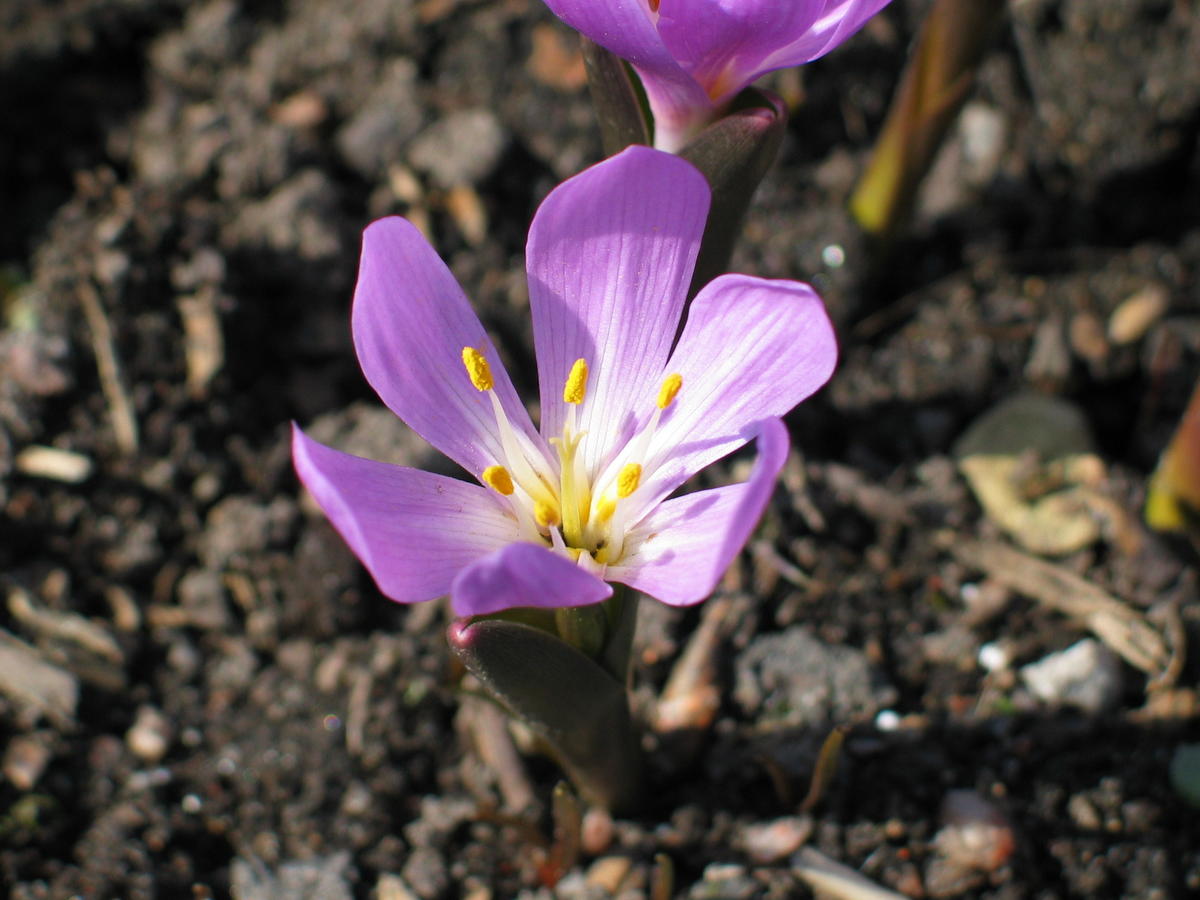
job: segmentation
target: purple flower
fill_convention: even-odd
[[[849,38],[890,0],[545,0],[551,11],[579,32],[632,64],[643,82],[655,120],[655,144],[663,150],[677,151],[735,95],[765,72],[814,61]]]
[[[352,315],[353,336],[362,370],[383,401],[416,432],[479,479],[478,484],[350,456],[294,432],[293,456],[300,478],[389,598],[413,603],[449,594],[454,612],[465,617],[517,606],[556,607],[589,604],[611,596],[606,580],[624,583],[670,604],[692,604],[707,596],[750,534],[768,500],[790,445],[781,416],[824,384],[835,366],[836,342],[822,303],[808,285],[729,274],[716,279],[696,296],[677,346],[671,350],[711,199],[705,179],[687,161],[643,147],[633,147],[561,184],[542,202],[531,227],[526,253],[540,395],[541,431],[535,429],[480,321],[444,263],[412,224],[400,218],[381,219],[366,229]],[[759,457],[747,482],[667,499],[691,474],[756,437]]]

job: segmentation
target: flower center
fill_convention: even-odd
[[[497,425],[503,457],[480,474],[480,481],[505,498],[526,540],[543,543],[577,560],[584,555],[601,567],[617,562],[624,553],[626,531],[638,509],[636,494],[644,483],[650,445],[664,411],[672,405],[682,386],[682,377],[677,373],[666,375],[660,387],[653,410],[645,426],[629,440],[609,465],[599,472],[589,471],[580,448],[584,439],[603,439],[578,429],[578,408],[586,401],[589,371],[586,359],[576,359],[565,379],[562,397],[567,410],[561,435],[549,438],[557,457],[557,467],[512,426],[494,390],[494,380],[487,360],[480,349],[464,347],[461,359],[474,388],[489,395]]]

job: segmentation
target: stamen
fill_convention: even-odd
[[[667,376],[662,383],[657,400],[657,404],[658,408],[664,410],[672,404],[681,389],[682,383],[682,376],[678,373],[674,373]]]
[[[554,499],[552,491],[544,477],[533,468],[522,449],[516,432],[508,419],[497,394],[493,391],[487,391],[488,395],[491,400],[503,451],[503,458],[510,468],[513,479],[534,499]]]
[[[506,496],[513,495],[514,487],[510,474],[505,467],[498,465],[493,465],[486,468],[482,474],[482,480],[500,494]]]
[[[652,13],[657,13],[660,5],[660,0],[648,0],[650,9]]]
[[[646,425],[631,443],[629,457],[646,461],[651,441],[660,423],[663,412],[673,404],[682,387],[682,376],[678,373],[672,373],[665,378],[661,386],[656,402],[656,407]]]
[[[597,503],[596,510],[596,520],[601,524],[607,523],[612,517],[616,510],[617,504],[615,500],[610,497],[606,496],[600,499]]]
[[[656,401],[656,406],[646,424],[632,439],[621,456],[625,459],[642,460],[642,464],[634,463],[626,463],[617,474],[617,486],[620,498],[627,497],[639,487],[643,463],[654,461],[647,459],[650,445],[660,423],[663,412],[673,404],[682,387],[682,376],[678,373],[672,373],[665,377],[661,385]],[[621,493],[625,484],[629,484],[628,493]],[[613,483],[606,480],[604,491]],[[636,473],[631,469],[636,465]]]
[[[564,431],[563,438],[551,438],[549,442],[557,448],[560,462],[560,494],[563,505],[562,511],[564,536],[570,545],[579,546],[583,539],[583,530],[587,520],[587,512],[591,502],[590,489],[585,476],[578,453],[579,443],[583,437],[582,433],[573,433],[569,425]]]
[[[470,346],[465,346],[462,351],[462,360],[472,383],[475,388],[481,392],[491,390],[494,386],[494,380],[487,360],[482,352]]]
[[[561,523],[561,519],[558,509],[551,504],[540,500],[535,502],[534,511],[534,517],[539,526],[549,529],[554,529]]]
[[[563,399],[565,403],[576,405],[581,404],[585,398],[588,373],[588,366],[584,358],[579,358],[573,364],[564,386]]]
[[[617,494],[619,498],[627,498],[635,492],[639,485],[643,467],[638,463],[627,463],[621,469],[617,478]]]

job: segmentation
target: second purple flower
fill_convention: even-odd
[[[766,72],[814,61],[844,42],[891,0],[545,0],[549,8],[562,20],[593,41],[632,64],[641,79],[654,116],[656,147],[676,153],[696,132],[715,117],[736,94]]]

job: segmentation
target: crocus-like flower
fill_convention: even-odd
[[[849,38],[890,0],[545,0],[551,11],[588,38],[631,63],[641,78],[655,119],[655,146],[675,152],[701,127],[714,118],[731,98],[764,73],[816,60]]]
[[[732,275],[719,276],[694,298],[684,329],[672,350],[710,201],[707,182],[688,162],[646,147],[633,147],[558,186],[541,204],[531,227],[526,251],[539,387],[542,431],[535,429],[482,325],[449,271],[415,227],[399,217],[380,220],[366,229],[352,315],[353,339],[364,374],[385,403],[415,431],[477,478],[480,484],[350,456],[294,432],[294,464],[305,485],[389,598],[408,603],[449,595],[457,615],[477,615],[517,606],[556,607],[590,604],[612,595],[606,580],[626,584],[670,604],[694,604],[709,594],[760,518],[788,450],[787,432],[778,418],[826,382],[837,358],[834,336],[821,301],[807,285]],[[667,499],[690,475],[756,437],[759,457],[747,482]]]

